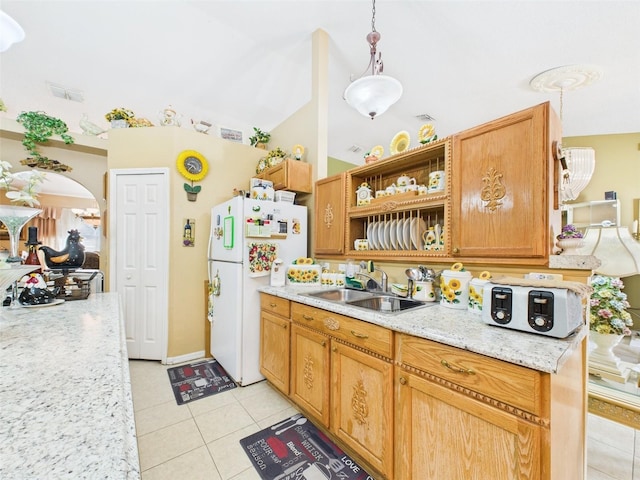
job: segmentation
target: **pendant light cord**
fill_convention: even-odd
[[[372,32],[376,32],[375,23],[375,17],[376,11],[375,0],[373,0],[372,3],[372,20],[371,22]]]

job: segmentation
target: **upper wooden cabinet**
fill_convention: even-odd
[[[267,180],[272,181],[274,186],[274,190],[284,190],[302,193],[312,193],[312,179],[311,164],[291,159],[286,159],[280,163],[260,173],[255,177]]]
[[[337,175],[320,180],[316,182],[315,201],[315,223],[314,227],[315,239],[315,254],[344,254],[345,202],[345,174],[342,173]]]
[[[510,115],[463,132],[453,137],[451,200],[452,237],[451,250],[452,256],[503,258],[547,258],[552,252],[554,233],[558,234],[561,223],[560,211],[554,208],[554,199],[557,177],[552,152],[553,140],[560,140],[559,121],[549,106],[549,102]]]
[[[400,261],[454,261],[464,258],[465,262],[544,265],[552,252],[555,236],[561,228],[561,213],[557,206],[558,164],[553,157],[554,145],[561,137],[559,122],[548,102],[374,163],[354,168],[344,173],[346,185],[342,188],[336,176],[316,182],[316,255],[344,255],[348,257]],[[416,190],[375,198],[377,192],[398,184],[401,177],[410,178],[413,184],[430,186],[430,174],[444,176],[444,189],[421,191]],[[340,245],[338,215],[333,214],[334,229],[332,237],[326,237],[326,206],[331,198],[345,200],[344,234]],[[429,228],[442,232],[436,248],[426,248]],[[357,199],[358,190],[363,184],[370,187],[373,199]],[[368,239],[367,251],[354,249],[355,239]]]

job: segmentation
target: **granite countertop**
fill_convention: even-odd
[[[11,309],[7,307],[0,308],[0,443],[0,479],[48,478],[65,479],[140,479],[140,474],[123,319],[117,293],[91,294],[87,300],[70,301],[48,307]]]
[[[379,313],[302,295],[302,294],[322,289],[322,287],[298,286],[272,287],[267,286],[258,288],[262,292],[355,318],[400,332],[427,339],[547,373],[556,373],[563,363],[581,343],[588,331],[585,325],[566,339],[557,339],[552,337],[517,331],[489,325],[483,322],[479,315],[462,310],[457,310],[441,306],[437,304],[393,314]]]

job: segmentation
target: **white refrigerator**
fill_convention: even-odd
[[[260,334],[260,301],[258,287],[270,284],[271,264],[276,258],[282,259],[285,267],[294,259],[307,256],[307,208],[289,203],[254,200],[237,196],[212,208],[211,228],[208,252],[209,281],[212,287],[209,297],[208,318],[211,323],[210,349],[213,356],[237,383],[244,386],[264,379],[259,370]]]

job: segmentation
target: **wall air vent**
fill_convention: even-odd
[[[82,91],[72,89],[59,85],[51,83],[46,83],[52,92],[53,96],[61,98],[68,100],[82,103],[84,99]]]
[[[434,118],[428,114],[418,114],[420,115],[416,115],[416,118],[422,121],[430,122],[431,121],[435,121],[435,118]]]
[[[352,145],[347,149],[349,152],[356,153],[360,152],[364,149],[360,146],[356,145]]]

